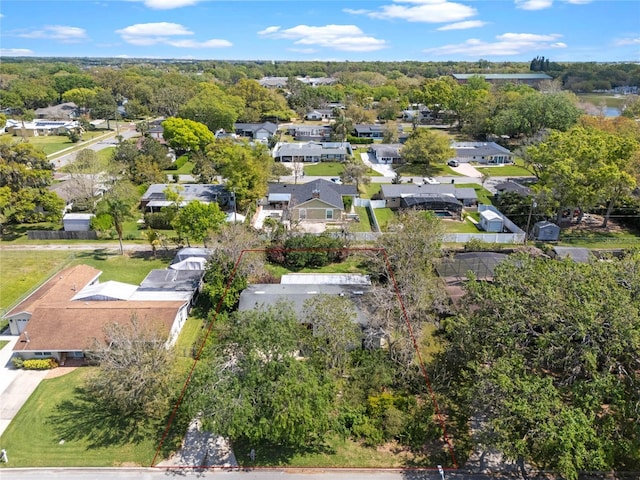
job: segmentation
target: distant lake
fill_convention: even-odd
[[[605,117],[615,117],[620,116],[622,107],[625,101],[625,97],[621,95],[589,94],[579,94],[578,96],[583,106],[584,110],[591,114],[599,114],[602,108],[604,107],[604,112]]]

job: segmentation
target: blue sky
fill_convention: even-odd
[[[0,55],[5,56],[72,56],[217,59],[226,60],[287,60],[474,61],[482,58],[492,61],[528,61],[535,56],[542,55],[555,61],[640,61],[640,0],[397,0],[378,1],[306,0],[273,1],[211,0],[3,0],[0,6]]]

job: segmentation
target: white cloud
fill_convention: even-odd
[[[181,24],[166,22],[156,22],[158,23],[135,24],[116,31],[122,38],[127,43],[140,46],[148,46],[162,44],[180,48],[213,48],[228,47],[232,45],[230,41],[219,39],[212,39],[204,41],[200,41],[189,39],[185,39],[181,40],[172,38],[178,36],[190,36],[194,33]]]
[[[257,33],[267,38],[294,40],[294,44],[299,45],[307,45],[327,48],[331,48],[336,50],[357,52],[374,51],[387,47],[385,40],[378,39],[367,35],[358,27],[354,25],[335,25],[315,26],[299,25],[294,27],[284,30],[279,27],[269,27]]]
[[[614,45],[618,46],[635,45],[640,45],[640,36],[636,37],[629,37],[621,38],[615,41]]]
[[[166,10],[180,8],[195,5],[203,0],[134,0],[137,1],[142,1],[149,8],[159,10]]]
[[[459,30],[482,27],[488,23],[483,21],[477,20],[471,20],[469,21],[458,22],[450,24],[437,28],[438,31]]]
[[[578,5],[582,5],[587,4],[592,2],[594,0],[564,0],[568,3]]]
[[[13,48],[0,48],[0,56],[30,56],[34,54],[35,53],[31,50],[27,49]]]
[[[525,10],[539,10],[549,8],[553,5],[553,0],[515,0],[516,7]]]
[[[23,38],[38,39],[50,39],[59,41],[65,43],[79,42],[87,38],[86,30],[82,28],[69,26],[55,25],[50,26],[45,26],[41,29],[37,30],[33,30],[28,32],[19,33],[16,35]]]
[[[358,9],[344,8],[342,11],[345,13],[356,15],[362,15],[370,13],[372,11],[365,9]]]
[[[412,22],[435,23],[456,22],[475,16],[478,10],[470,6],[446,0],[394,0],[394,3],[389,5],[383,5],[379,11],[362,11],[362,13],[367,15],[372,18],[394,20],[395,19]],[[349,13],[361,13],[355,10]]]
[[[445,45],[441,47],[431,48],[423,50],[424,53],[445,56],[464,54],[472,58],[494,56],[503,56],[516,55],[532,51],[538,51],[544,49],[551,49],[566,48],[567,44],[557,41],[563,36],[559,34],[549,34],[545,35],[522,33],[506,33],[496,37],[496,42],[487,42],[477,39],[469,39],[462,43]]]

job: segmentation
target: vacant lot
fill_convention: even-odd
[[[74,143],[66,136],[55,136],[46,136],[30,137],[26,139],[27,142],[39,147],[48,155],[55,153],[66,148],[83,145],[80,143]],[[109,132],[105,131],[93,131],[91,132],[85,132],[82,137],[83,142],[89,140]]]
[[[315,164],[304,165],[304,174],[307,176],[332,176],[339,177],[343,173],[344,169],[343,164],[338,162],[323,162]]]

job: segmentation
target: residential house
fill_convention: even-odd
[[[275,161],[290,162],[300,162],[345,161],[348,157],[354,155],[349,142],[308,142],[306,143],[279,143],[274,149],[273,154]]]
[[[333,109],[325,108],[327,109],[315,109],[310,111],[305,114],[305,119],[308,120],[319,121],[326,120],[330,120],[334,118]]]
[[[381,197],[386,201],[386,207],[393,209],[404,208],[408,208],[407,199],[411,197],[427,199],[430,198],[439,199],[433,195],[438,195],[448,197],[441,200],[450,203],[452,207],[456,204],[450,200],[455,200],[464,206],[469,207],[476,205],[478,202],[477,194],[473,188],[458,188],[452,184],[438,184],[434,185],[428,184],[404,183],[400,184],[381,184]],[[419,202],[424,204],[426,200]],[[458,210],[456,206],[455,210]]]
[[[332,221],[341,221],[345,212],[343,196],[358,197],[358,192],[355,185],[338,185],[322,179],[302,184],[288,184],[270,183],[267,200],[267,209],[283,210],[283,220],[296,221],[317,221],[321,222]]]
[[[381,124],[358,124],[353,127],[353,136],[360,138],[367,138],[380,139],[384,137],[385,126]]]
[[[176,191],[181,196],[181,201],[179,206],[183,206],[192,201],[199,201],[203,203],[209,203],[216,202],[222,207],[233,207],[233,193],[228,191],[224,185],[212,184],[179,184],[180,189]],[[139,202],[142,210],[148,212],[158,211],[163,207],[171,206],[173,202],[167,199],[166,192],[167,188],[175,188],[177,185],[169,184],[151,184]]]
[[[525,197],[530,196],[532,192],[530,188],[526,186],[516,182],[510,180],[503,182],[501,182],[495,185],[496,194],[494,195],[498,196],[505,193],[513,192]]]
[[[264,122],[262,123],[236,123],[234,126],[235,134],[241,137],[247,137],[257,141],[267,142],[270,138],[274,136],[278,129],[277,125],[271,122]]]
[[[374,144],[370,145],[368,151],[374,158],[375,163],[384,164],[398,164],[402,163],[402,157],[401,152],[402,144],[398,143],[399,144]]]
[[[507,149],[494,142],[454,142],[450,145],[456,152],[454,159],[461,163],[477,162],[481,164],[500,165],[513,163],[513,154]]]
[[[330,140],[332,133],[332,127],[329,125],[293,125],[288,128],[288,134],[294,137],[295,141],[305,141],[322,142]]]
[[[24,122],[20,120],[7,119],[5,128],[7,132],[15,136],[30,137],[56,135],[66,135],[72,131],[83,131],[78,121],[60,120],[55,120],[39,119],[28,122]]]
[[[552,80],[552,77],[544,73],[518,73],[514,74],[451,74],[460,84],[466,84],[471,77],[479,76],[489,83],[496,84],[511,83],[528,85],[534,87],[538,86],[543,81]]]
[[[34,111],[35,118],[38,119],[61,120],[66,121],[77,119],[79,115],[79,110],[77,105],[71,101],[57,105],[39,108]]]

